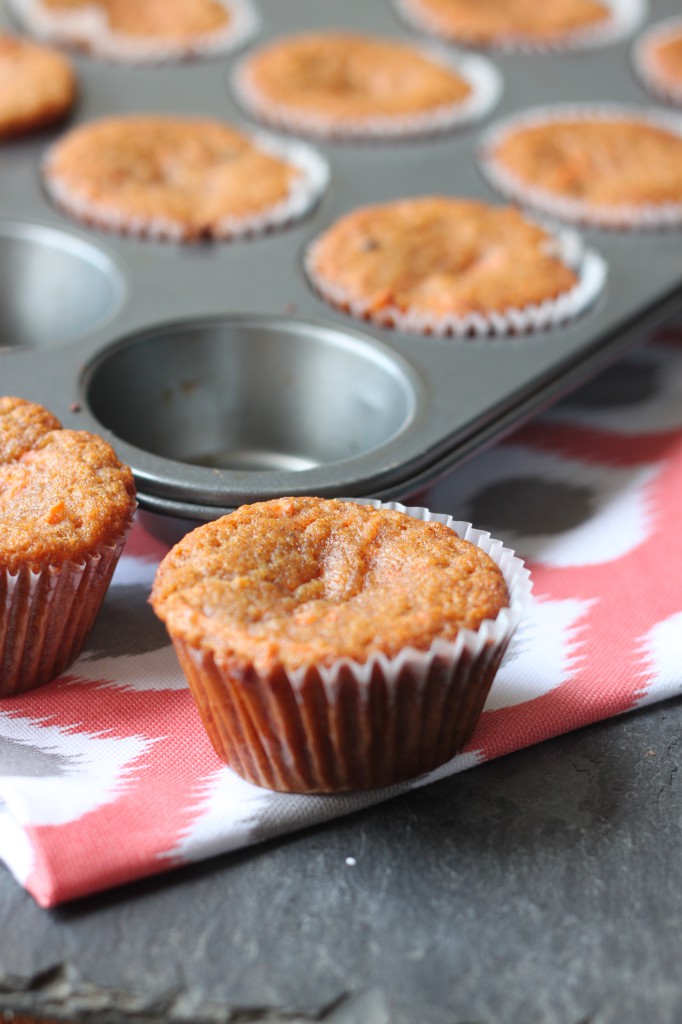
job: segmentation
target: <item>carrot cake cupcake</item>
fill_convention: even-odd
[[[470,55],[457,55],[394,40],[348,32],[314,32],[279,39],[245,57],[234,75],[234,88],[244,108],[261,121],[305,134],[349,137],[406,135],[448,128],[486,113],[500,92],[497,74],[487,61]]]
[[[136,504],[133,478],[130,469],[120,463],[109,445],[93,433],[62,429],[58,420],[43,407],[16,397],[0,397],[0,696],[7,696],[40,686],[59,675],[78,655],[101,605],[129,529]]]
[[[552,214],[607,227],[642,227],[679,223],[682,218],[682,122],[664,112],[638,108],[588,106],[580,108],[560,107],[528,112],[491,129],[482,146],[482,165],[494,184],[509,196]]]
[[[528,0],[396,0],[401,13],[414,26],[449,40],[472,46],[517,49],[567,49],[613,41],[630,33],[640,23],[643,12],[641,0],[556,0],[543,4]]]
[[[635,66],[646,86],[662,98],[682,105],[682,18],[678,17],[652,26],[641,38],[634,51]]]
[[[67,132],[48,152],[43,169],[46,188],[57,205],[79,220],[108,230],[148,237],[186,241],[227,238],[257,232],[289,221],[305,213],[323,189],[327,179],[327,165],[309,147],[248,134],[219,121],[149,115],[132,115],[95,120]]]
[[[306,268],[313,285],[328,302],[361,318],[406,330],[438,334],[508,333],[548,326],[577,313],[588,300],[582,275],[582,252],[575,236],[557,237],[513,208],[493,206],[480,201],[430,195],[359,208],[342,217],[311,245],[306,257]]]
[[[426,510],[307,497],[288,497],[246,506],[185,536],[160,564],[150,597],[154,610],[167,626],[209,737],[220,757],[251,782],[283,791],[330,792],[386,785],[431,769],[451,758],[470,738],[529,589],[527,574],[513,554],[485,535]]]
[[[0,139],[31,133],[60,121],[71,111],[76,98],[76,78],[69,62],[60,54],[46,47],[34,44],[10,35],[0,33]]]
[[[10,0],[11,6],[28,30],[45,39],[82,49],[109,59],[152,62],[208,55],[230,50],[244,43],[256,29],[256,16],[249,0],[110,0]]]

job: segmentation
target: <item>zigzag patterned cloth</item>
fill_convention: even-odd
[[[499,672],[475,736],[465,751],[434,773],[386,790],[334,797],[282,796],[248,785],[220,763],[210,747],[165,633],[146,600],[156,567],[167,548],[137,523],[86,651],[68,673],[45,688],[0,704],[0,857],[41,906],[47,907],[338,816],[547,738],[682,692],[682,378],[682,326],[659,331],[648,343],[563,404],[442,481],[413,501],[489,530],[528,561],[534,582],[534,599]]]

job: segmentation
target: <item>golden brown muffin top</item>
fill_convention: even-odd
[[[134,223],[172,222],[180,227],[184,238],[210,237],[214,228],[225,218],[245,218],[264,212],[287,199],[301,172],[290,163],[266,152],[244,134],[223,123],[207,119],[134,115],[95,120],[71,130],[52,148],[44,170],[49,183],[56,187],[68,208],[69,200],[94,217],[109,213]]]
[[[76,80],[70,64],[62,55],[48,48],[2,33],[0,37],[0,138],[26,133],[53,123],[66,116],[75,102],[76,94]]]
[[[601,117],[595,120],[559,118],[535,126],[525,127],[509,132],[490,154],[492,160],[526,185],[535,186],[549,193],[599,206],[682,203],[682,136],[644,120]]]
[[[536,43],[557,42],[580,31],[601,25],[610,18],[610,13],[606,4],[597,0],[551,0],[545,4],[533,0],[413,0],[412,8],[417,16],[423,15],[436,30],[448,37],[482,45],[491,45],[527,41]]]
[[[156,38],[163,40],[184,40],[221,30],[231,21],[230,11],[216,0],[72,0],[43,0],[44,6],[54,13],[70,13],[81,8],[94,7],[101,9],[111,30],[123,35]]]
[[[23,566],[37,570],[49,565],[58,566],[69,560],[77,561],[120,539],[129,523],[135,508],[135,488],[130,468],[120,463],[110,445],[98,436],[86,432],[62,429],[59,421],[41,406],[13,397],[2,397],[0,401],[0,569],[15,573]]]
[[[340,31],[310,33],[278,39],[252,54],[242,69],[249,86],[264,104],[263,113],[267,116],[268,104],[281,111],[327,118],[344,122],[362,121],[376,117],[396,117],[426,113],[442,107],[460,103],[472,93],[469,84],[455,72],[413,46],[393,40]]]
[[[682,89],[682,28],[678,28],[663,36],[657,36],[646,49],[646,60],[653,73],[667,84],[676,89]]]
[[[400,512],[315,497],[289,497],[244,506],[225,517],[194,530],[176,545],[161,563],[152,590],[151,605],[170,631],[192,646],[210,651],[218,662],[254,667],[264,674],[282,665],[287,671],[310,665],[328,665],[345,656],[361,663],[380,651],[392,658],[408,646],[425,651],[435,639],[454,640],[461,628],[477,629],[484,619],[493,618],[510,602],[504,577],[490,557],[443,524],[422,522]]]
[[[403,311],[426,313],[435,317],[517,309],[550,299],[570,289],[577,281],[575,273],[551,252],[552,242],[548,234],[513,208],[492,206],[482,202],[435,196],[409,199],[356,209],[339,220],[313,245],[310,267],[312,278],[342,289],[349,302],[360,302],[370,313],[391,306]]]

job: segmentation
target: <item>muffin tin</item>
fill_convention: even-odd
[[[654,104],[633,72],[632,39],[616,45],[560,55],[488,54],[504,82],[501,99],[486,121],[425,139],[370,143],[312,142],[329,163],[332,180],[316,207],[305,219],[253,239],[190,245],[135,240],[82,227],[54,208],[41,188],[40,157],[59,131],[3,145],[0,153],[0,390],[46,404],[67,426],[100,432],[133,468],[144,508],[192,519],[211,519],[241,503],[286,494],[348,495],[399,498],[412,494],[596,372],[639,340],[644,329],[673,315],[682,304],[682,235],[681,231],[625,233],[582,230],[583,239],[608,263],[608,282],[595,304],[572,323],[546,331],[503,338],[436,338],[369,326],[331,308],[310,288],[303,271],[304,248],[333,220],[357,204],[438,192],[503,202],[477,168],[477,144],[489,122],[543,102]],[[154,112],[207,115],[254,127],[233,98],[229,78],[240,54],[186,63],[131,67],[75,56],[81,98],[71,123],[115,113]],[[355,0],[257,0],[262,24],[253,45],[296,30],[340,27],[418,40],[388,0],[368,4]],[[651,23],[675,13],[675,0],[651,0],[646,21]],[[2,25],[15,27],[5,12]]]

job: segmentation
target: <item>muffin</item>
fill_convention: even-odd
[[[626,35],[639,22],[642,13],[639,1],[625,3],[620,0],[554,0],[550,3],[540,4],[527,0],[397,0],[400,11],[410,24],[419,29],[428,31],[448,40],[471,46],[516,49],[566,49],[597,44]]]
[[[645,85],[652,91],[664,99],[682,105],[682,19],[676,18],[652,26],[642,37],[634,51],[635,66]]]
[[[217,120],[148,115],[131,115],[94,120],[68,132],[49,150],[42,168],[48,194],[63,211],[88,224],[126,234],[188,242],[207,239],[222,239],[254,233],[285,223],[305,213],[323,189],[327,179],[326,165],[312,150],[300,144],[278,144],[269,138],[249,135]]]
[[[380,137],[422,134],[450,127],[485,113],[498,94],[498,78],[489,64],[478,57],[460,56],[381,37],[339,31],[315,32],[281,38],[250,54],[238,67],[233,80],[238,98],[249,113],[263,122],[305,134],[335,137]]]
[[[149,62],[189,58],[228,51],[244,43],[255,31],[257,18],[249,0],[143,0],[54,0],[9,0],[13,11],[27,29],[41,38],[88,51],[94,55],[114,60]]]
[[[168,629],[206,730],[219,757],[250,782],[279,791],[325,793],[384,786],[427,771],[450,759],[470,738],[529,590],[527,574],[513,554],[483,534],[467,531],[468,524],[453,524],[449,517],[432,517],[426,510],[307,497],[287,497],[246,506],[185,536],[162,561],[152,587],[151,604]]]
[[[481,157],[483,168],[492,182],[505,194],[545,212],[576,221],[607,227],[645,227],[679,223],[682,216],[682,123],[662,111],[622,107],[561,107],[530,111],[490,131],[482,146]]]
[[[344,215],[313,243],[306,256],[306,269],[312,283],[326,301],[360,318],[414,332],[446,334],[509,333],[548,326],[576,314],[586,301],[581,273],[582,250],[573,235],[569,245],[511,207],[498,207],[479,201],[441,196],[428,196],[363,207]]]
[[[73,107],[76,97],[76,79],[70,64],[63,56],[47,47],[36,45],[4,33],[0,33],[0,139],[23,135],[53,125],[66,117]]]
[[[0,402],[0,695],[5,697],[41,686],[60,674],[76,658],[99,611],[130,526],[136,505],[133,475],[104,440],[87,432],[62,429],[58,420],[43,407],[16,397],[1,397]]]

